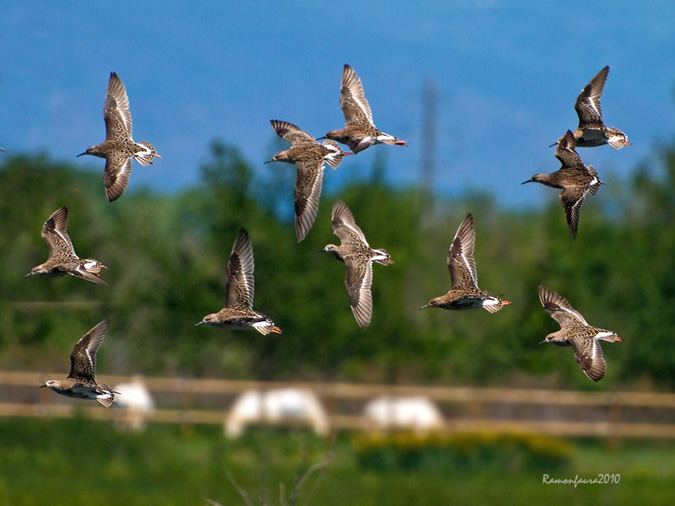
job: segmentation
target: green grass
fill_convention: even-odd
[[[222,505],[246,505],[246,501],[228,478],[228,473],[246,494],[250,505],[281,505],[281,497],[288,498],[296,482],[312,464],[327,462],[326,466],[307,477],[295,505],[422,505],[543,504],[653,504],[670,504],[675,494],[675,467],[672,462],[674,443],[624,442],[617,451],[609,453],[601,441],[577,441],[569,470],[542,470],[515,473],[505,469],[480,472],[425,472],[360,470],[349,436],[340,437],[333,441],[322,440],[303,430],[254,430],[236,442],[223,438],[221,427],[199,427],[186,431],[176,426],[150,425],[146,432],[139,434],[118,431],[111,424],[80,419],[66,420],[4,419],[0,423],[0,504],[17,506],[40,505],[96,506],[101,505],[206,505],[205,497]],[[619,473],[622,479],[618,485],[542,485],[543,472],[554,478],[593,478],[602,473]]]

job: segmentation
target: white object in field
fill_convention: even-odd
[[[225,432],[228,437],[235,438],[240,436],[246,425],[263,423],[276,424],[283,423],[284,421],[303,422],[311,426],[316,433],[324,436],[328,434],[329,428],[328,418],[316,395],[308,390],[291,388],[265,391],[251,390],[241,395],[235,402],[225,422]]]
[[[112,389],[120,395],[115,395],[115,400],[118,407],[123,410],[116,410],[117,418],[120,426],[131,430],[138,431],[145,429],[147,417],[154,411],[155,406],[152,397],[141,376],[133,376],[130,382],[117,385]]]
[[[387,428],[421,430],[438,430],[443,428],[444,424],[443,416],[434,403],[425,397],[420,396],[410,397],[381,396],[369,401],[364,408],[364,416],[377,424],[377,428]]]

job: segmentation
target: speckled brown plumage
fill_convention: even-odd
[[[615,332],[594,327],[589,325],[581,314],[573,308],[569,302],[555,292],[543,286],[539,286],[539,297],[542,305],[551,317],[560,324],[561,330],[547,335],[545,340],[539,344],[550,343],[560,346],[572,346],[576,360],[588,378],[594,381],[598,381],[603,378],[606,372],[606,364],[600,344],[600,340],[611,342],[622,341]]]
[[[99,278],[100,269],[107,268],[97,260],[88,258],[80,259],[76,254],[67,230],[68,207],[64,206],[54,212],[44,224],[42,230],[41,235],[49,246],[49,256],[47,261],[34,267],[24,278],[36,275],[43,275],[51,277],[62,276],[68,274],[99,284],[107,285],[107,283]]]
[[[71,353],[71,369],[67,378],[63,380],[49,380],[41,387],[46,387],[62,395],[74,398],[89,399],[95,399],[105,407],[110,407],[115,401],[116,392],[112,391],[108,385],[98,384],[95,377],[96,369],[96,355],[102,343],[110,323],[107,319],[98,324],[77,342]]]
[[[582,90],[575,101],[575,107],[579,120],[578,128],[573,133],[577,147],[594,147],[608,144],[618,150],[626,145],[630,145],[625,134],[617,128],[605,126],[603,119],[601,105],[601,99],[610,66],[606,66],[598,72]]]
[[[323,251],[331,253],[346,265],[346,274],[345,283],[350,303],[355,319],[361,328],[367,327],[370,323],[372,312],[372,296],[371,292],[372,280],[372,263],[376,262],[386,266],[394,263],[387,251],[383,249],[374,249],[369,246],[364,234],[355,222],[352,214],[344,202],[337,200],[334,205],[332,211],[332,226],[334,234],[341,239],[341,245],[328,244]]]
[[[407,145],[406,141],[400,140],[393,136],[380,131],[373,123],[372,113],[368,102],[365,97],[361,80],[347,63],[344,67],[341,84],[340,103],[346,122],[345,128],[328,132],[324,137],[348,145],[354,154],[355,154],[375,144],[382,143],[393,145]]]
[[[510,305],[510,301],[502,300],[495,296],[480,290],[477,283],[477,272],[474,258],[475,240],[474,224],[472,215],[468,214],[459,227],[448,252],[447,263],[451,279],[451,288],[446,294],[432,299],[425,305],[420,308],[434,307],[451,310],[461,310],[483,308],[492,313],[499,311],[503,306]]]
[[[217,313],[207,315],[196,325],[205,324],[237,330],[247,329],[252,327],[262,334],[277,333],[283,332],[267,316],[253,310],[254,288],[254,262],[253,251],[247,231],[242,227],[234,244],[227,267],[226,305]]]
[[[337,142],[327,139],[322,143],[318,143],[312,136],[295,125],[286,121],[271,120],[271,124],[278,136],[290,142],[291,147],[278,153],[270,160],[264,163],[278,161],[295,164],[297,169],[297,175],[294,194],[296,236],[299,243],[304,239],[312,227],[318,213],[320,197],[322,189],[324,162],[335,170],[340,164],[344,155],[349,153],[343,153]]]
[[[592,166],[585,166],[575,150],[575,140],[573,134],[568,130],[560,140],[554,154],[560,161],[562,165],[558,171],[550,174],[536,174],[530,179],[521,183],[537,182],[545,185],[563,190],[559,197],[566,214],[568,224],[571,234],[576,237],[578,226],[580,209],[587,194],[595,195],[602,183],[599,179],[597,172]]]
[[[83,153],[76,156],[91,155],[107,159],[103,178],[107,197],[112,202],[123,194],[127,186],[132,167],[132,157],[142,165],[152,164],[155,157],[162,158],[156,152],[152,144],[146,141],[135,142],[132,137],[132,122],[126,90],[120,78],[113,72],[110,77],[104,108],[104,117],[106,128],[106,139],[103,143],[90,147]]]

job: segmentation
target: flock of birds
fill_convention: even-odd
[[[346,120],[346,128],[330,131],[318,140],[290,122],[272,120],[271,124],[277,135],[290,143],[289,149],[280,152],[265,163],[279,161],[296,164],[297,173],[294,193],[296,237],[299,243],[307,236],[317,216],[322,186],[324,163],[336,170],[346,155],[354,155],[375,144],[407,146],[406,142],[377,129],[360,79],[349,65],[344,65],[339,102]],[[576,236],[579,219],[579,210],[587,194],[595,195],[601,183],[594,168],[583,163],[575,148],[609,145],[617,149],[629,144],[626,135],[618,129],[606,127],[603,121],[600,100],[610,67],[604,67],[581,92],[575,104],[580,126],[573,132],[568,130],[557,142],[555,155],[563,165],[553,174],[537,174],[523,183],[536,182],[563,190],[560,197],[571,233]],[[111,202],[119,198],[127,187],[134,159],[143,165],[152,164],[155,158],[161,158],[148,141],[135,142],[132,137],[132,122],[126,90],[117,74],[111,73],[104,108],[106,140],[82,153],[107,159],[103,177],[107,197]],[[371,248],[347,205],[338,199],[332,209],[332,228],[341,245],[328,244],[323,250],[333,255],[346,265],[346,288],[352,311],[359,327],[369,326],[373,307],[371,289],[374,263],[389,265],[395,263],[385,249]],[[207,315],[196,325],[205,324],[234,329],[253,328],[264,335],[282,332],[267,316],[253,309],[254,287],[254,256],[248,233],[243,227],[235,241],[228,263],[225,307],[218,312]],[[586,376],[597,382],[605,375],[606,367],[599,341],[622,341],[614,332],[590,326],[566,299],[543,286],[539,286],[539,298],[547,313],[560,324],[561,329],[548,335],[543,342],[572,347],[577,361]],[[453,310],[483,308],[492,313],[511,303],[478,288],[476,267],[474,259],[475,235],[473,216],[469,213],[459,227],[450,246],[447,260],[452,286],[446,294],[432,299],[419,309],[431,307]],[[79,340],[71,352],[71,372],[65,380],[49,380],[42,386],[69,397],[94,399],[108,408],[115,400],[115,392],[95,379],[96,355],[110,324],[106,318]],[[99,260],[78,257],[67,232],[68,208],[63,206],[52,214],[42,228],[42,235],[49,247],[49,258],[23,277],[36,275],[59,276],[68,274],[99,284],[108,284],[100,278],[100,270],[106,268]],[[340,144],[346,144],[352,152],[342,151]]]

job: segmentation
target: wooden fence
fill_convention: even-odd
[[[364,384],[236,381],[225,380],[147,377],[142,380],[155,397],[161,396],[171,408],[160,406],[148,415],[147,422],[176,423],[188,426],[195,424],[222,424],[228,413],[227,409],[213,409],[214,399],[221,399],[215,403],[220,405],[249,390],[267,391],[284,388],[308,389],[319,397],[327,411],[331,430],[366,430],[375,428],[373,422],[362,415],[359,408],[365,401],[380,396],[422,396],[436,403],[444,414],[444,430],[486,430],[508,432],[528,431],[557,436],[590,436],[611,438],[675,438],[675,394],[622,392],[600,393],[568,391],[496,388],[399,386]],[[106,410],[95,403],[79,402],[61,397],[46,389],[37,389],[47,379],[61,376],[40,373],[0,371],[0,417],[71,417],[80,412],[91,419],[106,419],[123,417],[124,409]],[[99,380],[110,385],[131,381],[127,376],[101,376]],[[7,398],[24,398],[33,396],[32,402],[6,402]],[[22,389],[23,394],[11,393],[12,389]],[[199,399],[205,396],[209,399],[206,403]]]

